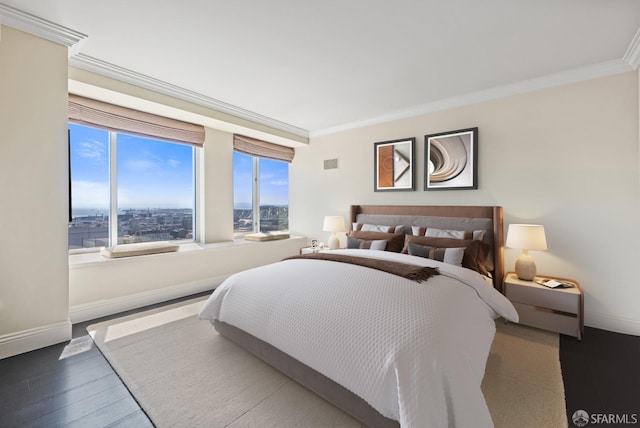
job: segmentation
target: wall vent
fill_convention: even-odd
[[[324,160],[324,170],[335,169],[339,168],[338,167],[338,159],[336,158],[332,159],[330,159]]]

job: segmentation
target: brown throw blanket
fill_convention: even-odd
[[[324,253],[315,253],[293,256],[284,259],[282,260],[299,259],[310,259],[325,260],[353,264],[379,270],[409,279],[418,282],[426,281],[432,276],[439,275],[438,269],[431,267],[424,267],[393,261],[365,258],[340,254]]]

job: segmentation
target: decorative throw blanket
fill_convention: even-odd
[[[406,278],[413,281],[418,282],[426,281],[431,277],[435,275],[439,275],[438,269],[431,267],[424,267],[388,260],[372,259],[346,255],[328,253],[313,253],[288,257],[282,260],[297,259],[314,259],[332,261],[352,264],[375,269]]]

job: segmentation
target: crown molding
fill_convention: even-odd
[[[369,119],[347,123],[326,129],[308,132],[310,138],[333,134],[355,129],[418,116],[493,100],[555,87],[632,71],[634,67],[625,60],[621,59],[604,62],[586,67],[561,72],[512,84],[501,86],[479,91],[456,97],[441,100]]]
[[[71,54],[79,49],[79,44],[88,37],[87,35],[19,10],[4,4],[0,2],[0,24],[8,26],[13,28],[68,47]]]
[[[68,65],[81,69],[169,96],[243,119],[301,137],[308,138],[308,131],[232,105],[218,100],[168,83],[80,53],[71,57]]]
[[[623,60],[627,62],[633,69],[637,69],[640,65],[640,28],[639,28],[631,42],[623,58]]]

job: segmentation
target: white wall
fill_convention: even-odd
[[[67,48],[7,27],[2,26],[0,44],[0,167],[0,229],[2,233],[2,255],[0,259],[0,358],[25,351],[35,344],[43,346],[66,340],[71,337],[71,326],[68,320],[67,211]]]
[[[0,42],[0,142],[2,149],[0,160],[0,227],[3,232],[3,254],[0,258],[0,358],[13,355],[67,340],[71,337],[71,321],[77,322],[213,288],[230,274],[295,254],[308,241],[302,238],[263,243],[233,242],[233,195],[232,180],[233,158],[232,132],[240,132],[260,138],[273,133],[275,140],[303,145],[305,139],[242,119],[225,124],[217,112],[109,78],[68,68],[68,48],[3,25]],[[184,115],[183,119],[196,118],[208,125],[205,146],[198,159],[199,191],[199,239],[202,244],[188,244],[177,253],[146,256],[122,260],[104,260],[97,254],[68,256],[68,192],[67,101],[69,74],[75,75],[74,86],[99,94],[116,94],[121,100]],[[223,132],[210,126],[227,126]]]
[[[209,243],[233,240],[233,185],[233,134],[226,132],[206,128],[205,144],[200,153],[198,166],[199,184],[198,192],[199,220],[197,232],[199,242]]]
[[[196,244],[187,245],[178,252],[137,257],[110,260],[98,257],[88,262],[84,261],[72,262],[69,267],[70,285],[70,304],[71,320],[75,323],[126,310],[199,292],[213,289],[231,274],[257,266],[274,262],[298,253],[300,248],[306,245],[306,238],[293,238],[292,239],[258,243],[245,241],[241,241],[200,246]]]
[[[635,271],[640,228],[638,72],[623,74],[367,127],[311,139],[309,147],[298,149],[290,175],[290,214],[292,231],[327,241],[329,235],[321,230],[323,215],[342,215],[348,220],[350,204],[499,205],[504,207],[506,225],[517,222],[540,223],[545,226],[549,249],[545,252],[532,252],[540,273],[576,278],[585,290],[586,324],[593,326],[640,335],[640,289]],[[479,190],[423,191],[424,134],[479,126]],[[373,142],[417,137],[418,191],[393,193],[373,191]],[[506,268],[512,270],[519,251],[507,249],[505,253]],[[323,159],[338,158],[339,169],[323,171]]]

